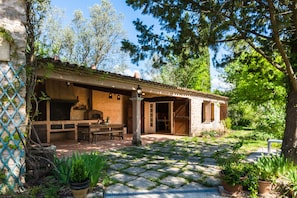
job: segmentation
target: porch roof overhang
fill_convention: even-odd
[[[226,97],[214,94],[202,92],[185,88],[178,87],[155,82],[151,81],[123,75],[100,70],[95,70],[90,68],[64,62],[50,58],[44,58],[39,60],[39,64],[40,63],[37,69],[37,75],[41,77],[45,76],[51,79],[67,81],[73,83],[73,85],[92,89],[97,90],[116,93],[131,96],[131,92],[136,90],[139,84],[143,92],[153,97],[167,96],[168,97],[179,97],[183,98],[200,97],[205,99],[209,99],[218,100],[224,102],[224,103],[228,101],[228,97]],[[52,65],[49,67],[48,65]]]

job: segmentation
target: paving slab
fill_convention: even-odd
[[[123,184],[119,183],[115,184],[114,184],[110,186],[109,186],[105,189],[105,193],[118,194],[119,192],[124,193],[131,193],[135,192],[135,189],[129,187]]]
[[[195,181],[199,181],[201,179],[202,175],[199,173],[195,171],[186,170],[184,171],[181,173],[180,172],[180,176],[185,177],[183,178],[188,178]]]
[[[138,167],[130,167],[128,168],[122,171],[124,171],[124,172],[129,174],[130,175],[138,175],[146,171],[146,169]]]
[[[151,188],[152,187],[156,186],[156,183],[153,182],[147,179],[140,177],[127,183],[127,186],[134,187],[132,188],[138,189],[142,189],[146,190]]]
[[[125,183],[136,179],[138,177],[134,176],[132,176],[122,173],[118,173],[120,174],[116,174],[112,176],[111,177],[111,178],[116,180],[122,183]]]
[[[153,170],[149,170],[147,171],[142,173],[138,176],[143,177],[148,179],[151,178],[156,178],[154,179],[160,178],[163,174],[164,176],[164,173],[157,171]]]
[[[171,187],[178,188],[186,184],[187,184],[187,180],[181,177],[167,176],[169,177],[166,177],[159,181],[161,182],[161,183]]]

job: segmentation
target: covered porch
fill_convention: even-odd
[[[126,134],[132,134],[136,131],[142,134],[165,134],[187,136],[194,136],[199,135],[199,131],[221,127],[220,121],[226,117],[227,102],[227,98],[212,94],[208,94],[196,91],[167,85],[141,79],[137,76],[131,77],[92,69],[62,62],[58,60],[48,59],[43,59],[44,65],[38,68],[38,78],[36,88],[36,94],[38,98],[48,98],[38,102],[38,114],[35,118],[33,125],[36,130],[41,142],[52,143],[60,141],[72,140],[79,141],[82,133],[79,127],[80,125],[109,124],[114,124],[124,126]],[[48,65],[53,65],[49,69]]]

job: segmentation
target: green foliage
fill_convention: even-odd
[[[58,180],[60,184],[67,185],[72,178],[71,177],[79,178],[78,177],[80,173],[81,177],[85,177],[83,172],[74,172],[74,168],[75,169],[79,166],[83,166],[85,169],[86,174],[90,180],[90,185],[91,187],[95,187],[100,178],[103,178],[104,174],[104,169],[106,165],[106,158],[99,153],[97,152],[92,152],[90,153],[81,153],[83,154],[73,153],[72,157],[55,158],[54,162],[56,167],[53,171],[55,176]]]
[[[3,183],[4,183],[4,181],[6,177],[4,169],[1,169],[0,172],[0,182]]]
[[[225,128],[230,129],[232,128],[232,119],[229,117],[227,117],[224,121],[223,119],[223,123],[225,127]]]
[[[256,165],[253,163],[246,163],[244,164],[243,173],[244,171],[243,187],[246,187],[250,192],[250,197],[255,198],[259,196],[257,196],[258,192],[258,173]]]
[[[234,163],[238,163],[245,158],[244,154],[240,153],[239,150],[243,145],[244,142],[242,140],[237,142],[232,145],[231,146],[231,151],[225,148],[226,149],[219,150],[215,152],[214,153],[212,157],[215,159],[216,159],[218,165],[222,167],[226,166],[226,165]]]
[[[53,172],[55,176],[58,180],[60,184],[65,185],[67,185],[69,182],[71,166],[71,158],[67,157],[57,158],[56,156],[54,160],[55,168],[54,170],[53,168]]]
[[[258,159],[256,163],[258,171],[260,181],[261,180],[266,181],[275,182],[277,175],[277,167],[278,169],[276,162],[277,162],[275,157],[273,155],[269,155],[265,156],[264,155],[259,158]]]
[[[250,103],[246,102],[240,102],[236,104],[230,104],[228,116],[232,119],[232,129],[251,128],[260,131],[264,134],[270,134],[270,137],[273,137],[281,139],[283,135],[285,120],[285,114],[283,106],[278,105],[272,101],[270,101],[261,105],[255,106]],[[260,134],[255,134],[258,135]]]
[[[1,38],[5,39],[8,43],[13,44],[14,40],[10,33],[5,28],[1,27],[0,28],[0,38]]]
[[[82,11],[76,10],[70,24],[63,26],[63,11],[57,8],[50,8],[47,14],[46,20],[42,28],[43,33],[41,38],[38,41],[39,51],[37,52],[41,55],[44,55],[52,57],[58,55],[62,61],[65,61],[91,67],[91,65],[95,65],[98,69],[121,72],[125,69],[125,56],[127,55],[120,51],[120,47],[118,43],[124,38],[124,33],[122,29],[122,15],[116,12],[109,0],[103,0],[98,4],[94,4],[89,10],[89,16],[85,17]],[[113,65],[119,65],[116,69]]]
[[[287,178],[289,182],[287,186],[288,191],[291,193],[292,197],[297,197],[297,170],[296,172],[297,168],[297,167],[294,167],[294,170],[292,167],[291,171],[290,169],[287,175]]]
[[[188,60],[183,60],[183,65],[181,68],[181,62],[182,58],[173,58],[175,57],[168,58],[167,63],[160,68],[160,73],[162,81],[160,82],[167,84],[182,87],[188,88],[200,91],[210,92],[211,85],[210,84],[210,68],[209,55],[208,50],[204,50],[200,55],[192,59]]]
[[[246,101],[258,105],[265,103],[272,100],[277,104],[284,104],[287,95],[286,88],[286,76],[280,71],[275,68],[264,58],[259,54],[253,50],[249,50],[249,47],[245,51],[241,52],[239,57],[233,62],[229,64],[225,67],[225,80],[230,83],[234,85],[230,97],[232,98],[230,103],[237,103],[240,101]]]
[[[228,154],[226,149],[221,150],[214,153],[213,156],[216,160],[219,166],[221,166],[222,170],[222,178],[226,183],[231,185],[234,186],[238,184],[242,184],[243,180],[244,175],[245,176],[244,168],[245,164],[241,161],[244,159],[244,155],[240,153],[239,154],[239,150],[242,146],[244,141],[240,141],[238,142],[237,142],[231,146],[231,153]]]
[[[81,158],[84,162],[90,179],[90,185],[91,187],[95,187],[97,184],[99,180],[99,178],[103,178],[104,174],[104,169],[106,165],[106,158],[98,153],[99,152],[90,152],[92,153],[87,153],[81,154]]]
[[[76,183],[82,182],[88,179],[89,177],[88,171],[84,162],[82,158],[76,153],[75,152],[72,156],[71,167],[70,174],[70,178],[69,178],[71,182],[78,182]]]

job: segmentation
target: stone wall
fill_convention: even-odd
[[[220,101],[211,101],[207,99],[199,98],[191,98],[190,103],[190,136],[198,136],[204,131],[209,131],[213,130],[218,131],[222,131],[224,130],[224,126],[220,119]],[[203,122],[202,119],[202,110],[203,112],[202,103],[205,102],[205,101],[213,104],[214,109],[213,114],[214,112],[214,120],[207,122]],[[199,112],[201,113],[196,113]]]
[[[26,105],[25,101],[26,91],[26,70],[25,66],[26,60],[25,56],[26,42],[26,30],[24,25],[26,21],[25,6],[25,0],[0,0],[0,47],[0,73],[0,134],[1,138],[0,145],[0,171],[6,175],[6,180],[0,182],[0,194],[7,191],[12,191],[18,189],[18,187],[22,185],[24,181],[23,177],[24,173],[24,155],[25,155],[21,139],[23,139],[26,128],[25,126],[27,122],[26,117]]]

